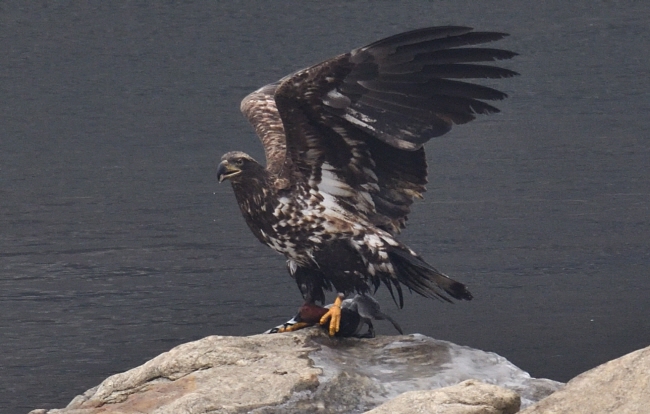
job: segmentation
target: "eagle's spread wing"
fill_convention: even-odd
[[[422,145],[430,139],[448,132],[453,124],[462,124],[474,119],[475,115],[499,112],[485,101],[504,99],[506,94],[494,89],[458,80],[472,78],[500,78],[514,76],[515,72],[499,67],[475,63],[512,58],[516,53],[497,49],[466,47],[502,39],[507,34],[488,32],[475,32],[465,27],[435,27],[416,30],[384,39],[287,76],[278,83],[266,86],[250,95],[242,102],[242,110],[253,124],[265,147],[268,170],[286,183],[305,182],[324,196],[334,197],[337,205],[354,214],[363,216],[376,225],[392,233],[398,233],[404,225],[414,198],[420,197],[425,190],[427,167]]]

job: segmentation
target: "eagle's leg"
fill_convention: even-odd
[[[339,331],[341,318],[341,304],[345,294],[339,293],[336,298],[333,305],[329,308],[327,312],[321,317],[319,321],[320,325],[325,325],[329,319],[329,335],[333,336]]]

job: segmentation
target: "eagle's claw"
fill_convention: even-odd
[[[321,318],[319,321],[320,325],[325,325],[329,319],[329,335],[333,336],[339,331],[341,318],[341,311],[342,295],[338,295],[335,300],[333,305],[329,309]]]

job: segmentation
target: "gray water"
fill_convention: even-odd
[[[607,360],[650,344],[650,212],[650,3],[605,1],[425,2],[403,2],[219,2],[94,2],[86,3],[2,2],[0,17],[0,413],[21,413],[37,407],[60,407],[110,374],[131,368],[180,343],[211,335],[245,335],[261,332],[288,319],[302,302],[296,286],[286,273],[284,259],[256,241],[244,224],[229,186],[215,183],[216,162],[223,152],[239,148],[263,159],[261,147],[238,109],[241,98],[253,90],[299,68],[399,31],[433,25],[459,24],[511,33],[511,37],[494,45],[522,54],[505,65],[523,76],[497,82],[512,98],[499,104],[503,114],[481,118],[427,144],[430,182],[426,200],[417,204],[402,239],[436,267],[470,286],[476,300],[451,306],[411,295],[399,312],[382,289],[377,296],[406,330],[500,354],[534,376],[564,381]],[[380,333],[393,334],[391,325],[380,325]]]

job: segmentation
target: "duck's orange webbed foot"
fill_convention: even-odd
[[[343,294],[338,294],[332,306],[328,310],[319,320],[320,325],[325,325],[329,319],[329,335],[333,336],[339,331],[341,318],[341,305],[343,298]]]
[[[302,322],[297,322],[297,323],[280,327],[277,332],[279,333],[292,332],[308,327],[313,325],[312,323]]]

